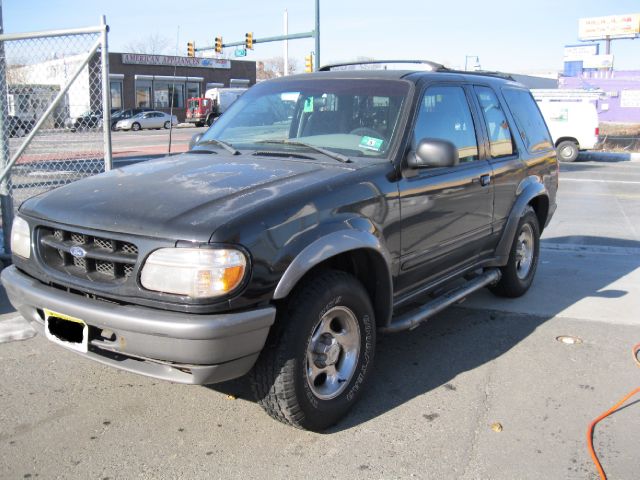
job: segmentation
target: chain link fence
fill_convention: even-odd
[[[102,75],[100,58],[96,53],[70,87],[67,93],[49,115],[12,168],[8,181],[14,207],[18,207],[25,199],[57,186],[104,171],[104,157],[102,107]],[[7,97],[10,156],[14,155],[24,140],[25,135],[32,129],[84,59],[100,35],[96,34],[27,39],[5,42]]]
[[[85,177],[105,171],[105,157],[110,163],[110,125],[103,125],[110,117],[108,92],[102,90],[109,85],[106,28],[105,24],[94,28],[28,34],[0,35],[0,83],[6,82],[6,95],[0,95],[0,105],[6,116],[3,123],[6,134],[1,165],[5,177],[1,178],[3,199],[3,223],[10,223],[14,212],[27,198]]]

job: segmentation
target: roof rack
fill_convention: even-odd
[[[455,73],[471,75],[475,75],[488,76],[500,78],[512,81],[516,81],[511,74],[506,73],[497,71],[473,70],[474,71],[455,70],[451,70],[447,69],[447,71],[451,73]]]
[[[353,66],[364,65],[387,64],[421,64],[430,66],[433,71],[444,71],[448,69],[441,64],[427,60],[371,60],[369,61],[359,61],[336,64],[324,65],[317,71],[330,71],[335,68]]]

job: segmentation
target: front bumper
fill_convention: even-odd
[[[44,335],[44,309],[81,319],[89,326],[89,349],[88,353],[74,352],[86,357],[123,370],[180,383],[197,384],[217,383],[242,376],[252,368],[266,340],[269,330],[275,319],[275,308],[271,306],[247,311],[223,314],[201,315],[171,312],[133,305],[122,305],[89,298],[45,285],[19,271],[14,265],[2,271],[1,279],[11,303],[40,334]]]

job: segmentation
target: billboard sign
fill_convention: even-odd
[[[620,93],[620,107],[625,108],[640,108],[640,90],[622,90]]]
[[[584,57],[583,62],[583,69],[613,69],[613,64],[614,56],[611,54],[607,55],[595,55]]]
[[[122,53],[122,64],[128,64],[151,65],[181,67],[193,67],[208,68],[231,69],[231,64],[230,60],[199,57],[187,57],[160,55],[154,55],[130,53]]]
[[[563,59],[565,62],[574,61],[582,61],[586,57],[594,56],[598,54],[598,49],[599,45],[596,43],[592,44],[586,45],[566,45],[564,48],[564,52]]]
[[[623,15],[616,15],[603,17],[579,18],[579,29],[578,38],[581,40],[599,40],[621,38],[633,38],[640,34],[640,14],[627,14]]]

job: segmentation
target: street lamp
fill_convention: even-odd
[[[479,62],[479,57],[476,55],[465,55],[465,66],[464,70],[468,72],[468,59],[470,58],[475,59],[475,63],[473,65],[473,71],[477,71],[481,69],[481,66]]]

